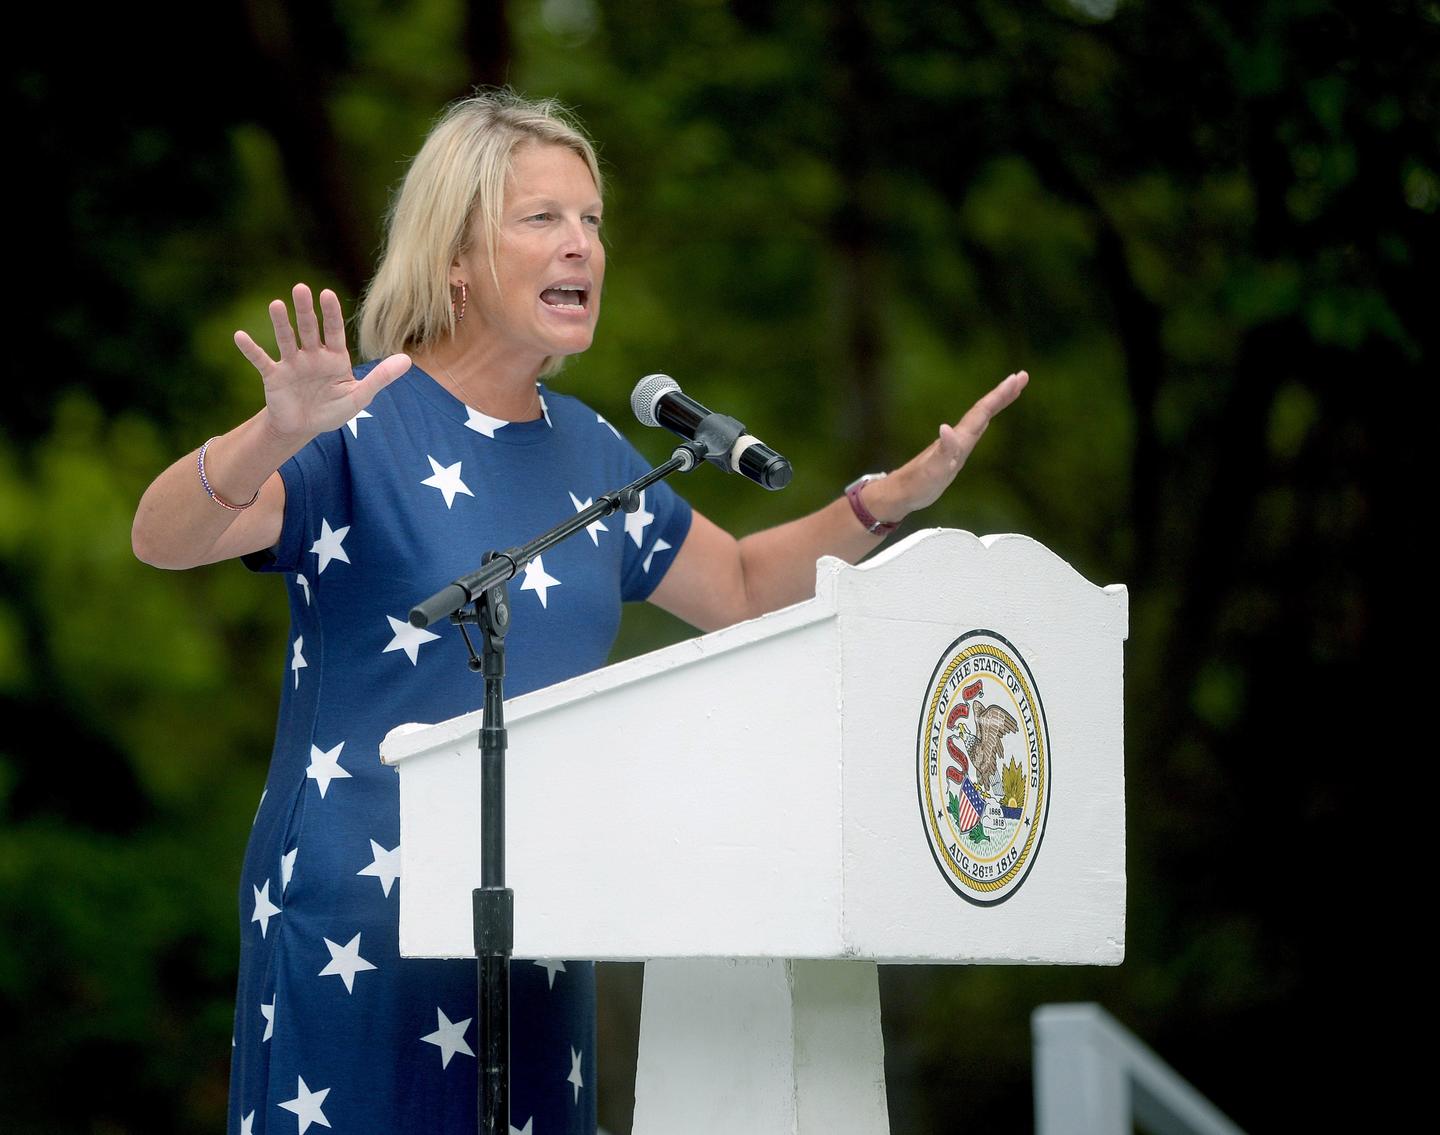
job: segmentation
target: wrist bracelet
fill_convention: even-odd
[[[210,445],[217,439],[218,435],[209,439],[200,447],[197,457],[197,468],[200,481],[205,492],[213,502],[230,511],[243,511],[254,505],[260,493],[258,487],[251,499],[243,504],[234,504],[227,501],[218,495],[211,486],[206,473],[205,462],[206,453]]]
[[[861,491],[868,482],[886,477],[885,473],[863,475],[845,487],[845,494],[858,521],[872,534],[880,536],[887,536],[899,526],[899,522],[880,521],[870,512],[861,499]]]

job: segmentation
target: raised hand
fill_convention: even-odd
[[[234,342],[263,378],[270,429],[280,437],[303,441],[344,424],[367,406],[377,392],[411,368],[410,358],[404,354],[393,354],[379,363],[362,382],[353,379],[341,305],[335,292],[327,288],[320,293],[320,308],[323,318],[323,338],[308,285],[297,283],[292,291],[296,326],[292,328],[286,303],[278,298],[268,306],[280,357],[277,362],[244,331],[235,332]]]
[[[1029,382],[1028,373],[1023,370],[1010,375],[975,403],[955,425],[942,424],[936,441],[882,482],[873,482],[866,488],[866,500],[873,514],[881,520],[900,519],[909,513],[932,504],[951,484],[994,417],[1014,401]]]

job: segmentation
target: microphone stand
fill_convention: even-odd
[[[724,439],[730,430],[720,429],[679,445],[670,459],[619,490],[601,496],[593,504],[528,543],[499,552],[486,552],[480,568],[467,574],[410,610],[409,623],[422,629],[446,617],[461,630],[469,653],[468,667],[484,677],[484,712],[480,738],[481,760],[481,886],[472,891],[473,936],[478,973],[477,1008],[478,1031],[483,1034],[483,1059],[479,1072],[479,1135],[510,1135],[510,1040],[509,965],[513,950],[513,891],[505,886],[505,756],[508,740],[503,718],[505,645],[511,614],[506,584],[536,557],[596,521],[620,511],[635,512],[641,491],[676,472],[688,472],[715,453],[728,453],[736,438]],[[466,627],[478,626],[482,653],[478,658]]]

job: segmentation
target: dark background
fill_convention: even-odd
[[[821,506],[858,472],[898,464],[1010,369],[1029,368],[1032,386],[991,431],[952,492],[919,522],[1033,535],[1097,583],[1128,583],[1132,617],[1127,659],[1127,958],[1118,969],[913,967],[882,970],[890,1103],[895,1134],[1031,1128],[1029,1011],[1048,1000],[1098,1000],[1247,1128],[1330,1129],[1404,1090],[1376,1014],[1408,1001],[1405,956],[1386,964],[1414,824],[1423,822],[1424,653],[1397,633],[1419,625],[1415,531],[1419,383],[1434,370],[1439,4],[1300,0],[978,0],[956,5],[889,0],[551,0],[490,4],[250,0],[180,10],[34,11],[11,18],[8,372],[0,461],[0,1122],[13,1132],[210,1132],[224,1124],[236,944],[235,880],[268,755],[282,665],[285,607],[273,584],[230,564],[172,576],[134,561],[128,531],[137,496],[164,464],[259,408],[259,381],[230,342],[234,327],[267,332],[264,304],[298,279],[338,288],[350,309],[374,263],[387,196],[442,104],[484,81],[563,98],[597,137],[609,175],[609,269],[601,336],[559,381],[619,422],[634,378],[661,368],[790,452],[799,474],[785,495],[743,494],[717,476],[686,483],[695,505],[739,533]],[[635,1029],[635,967],[607,971],[602,1120],[629,1130],[624,1038]],[[634,654],[687,633],[658,612],[634,611],[618,652]],[[657,461],[667,446],[629,431]]]

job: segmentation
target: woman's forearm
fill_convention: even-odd
[[[181,569],[224,560],[272,546],[279,538],[284,508],[284,487],[276,469],[305,444],[301,439],[284,437],[272,429],[266,409],[209,444],[205,457],[205,474],[215,498],[239,507],[254,498],[254,504],[237,512],[212,499],[200,477],[196,450],[175,462],[150,485],[139,502],[132,530],[132,546],[138,558],[156,567]]]

